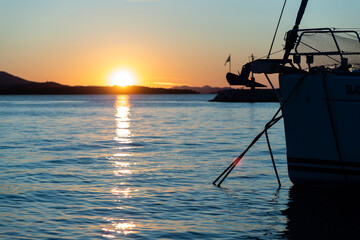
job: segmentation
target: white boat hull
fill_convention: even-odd
[[[282,110],[284,119],[289,177],[294,184],[305,185],[360,185],[360,74],[344,74],[340,75],[327,73],[307,74],[301,81],[303,74],[288,74],[279,76],[280,88],[283,102],[291,94]],[[291,93],[294,86],[297,86],[295,90]]]

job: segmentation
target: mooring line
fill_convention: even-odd
[[[247,152],[260,138],[265,132],[267,134],[267,130],[269,129],[279,121],[283,116],[277,116],[286,104],[297,88],[309,74],[310,73],[305,73],[296,84],[287,97],[280,106],[270,121],[265,125],[264,130],[259,133],[253,140],[247,148],[221,173],[213,182],[213,184],[219,187],[220,187],[222,183],[227,177]],[[279,186],[281,186],[280,179],[279,179],[274,159],[273,158],[272,153],[269,142],[268,142],[269,150],[271,153],[272,160],[276,175],[278,180]],[[216,182],[220,179],[221,179],[219,183],[217,185]],[[268,140],[268,136],[267,136],[267,140]]]
[[[267,131],[265,131],[266,138],[269,150],[269,153],[271,157],[273,166],[277,179],[279,185],[279,189],[281,187],[281,183],[280,180],[276,166],[274,158],[272,152],[270,144],[269,137]]]
[[[222,172],[219,176],[213,183],[215,186],[216,184],[216,183],[225,173],[225,175],[217,185],[219,188],[222,183],[227,177],[235,167],[238,163],[252,146],[256,143],[265,132],[279,121],[282,117],[281,115],[280,117],[274,118],[269,122],[265,125],[265,129],[256,136],[247,148],[243,151],[241,155],[234,160],[225,171]]]

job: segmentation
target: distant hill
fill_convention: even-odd
[[[221,91],[231,89],[228,87],[221,88],[219,87],[213,87],[206,85],[202,87],[193,87],[187,86],[183,85],[185,86],[177,86],[170,88],[173,89],[190,90],[198,92],[204,94],[213,94],[221,92]]]
[[[12,86],[24,84],[37,83],[35,82],[29,81],[19,77],[15,76],[3,71],[0,71],[0,87],[8,86]]]
[[[193,94],[198,92],[188,89],[175,89],[153,88],[138,86],[121,87],[95,86],[72,86],[64,85],[54,82],[45,82],[41,83],[27,80],[10,74],[6,72],[0,71],[0,94]]]
[[[15,76],[3,71],[0,71],[0,87],[5,88],[3,87],[7,88],[23,86],[32,87],[44,87],[48,88],[53,87],[62,87],[67,85],[63,85],[53,82],[46,82],[42,83],[26,80],[22,78]]]

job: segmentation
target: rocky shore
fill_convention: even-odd
[[[216,102],[277,102],[279,101],[277,96],[274,90],[272,89],[256,89],[252,91],[249,89],[228,89],[230,90],[225,90],[220,92],[216,95],[214,99],[213,99],[209,101]],[[280,93],[279,89],[276,89],[277,92],[280,97]]]

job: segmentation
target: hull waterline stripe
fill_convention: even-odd
[[[346,169],[338,168],[326,168],[310,166],[296,166],[290,165],[288,166],[289,172],[294,171],[308,172],[323,173],[334,174],[338,174],[343,176],[344,172],[348,175],[353,175],[360,176],[360,169],[357,169],[359,170],[344,168]]]
[[[342,167],[340,166],[349,167],[360,168],[360,162],[353,162],[334,160],[327,160],[313,159],[295,158],[288,158],[289,165],[293,165],[292,163],[315,165],[325,165],[335,167]]]

